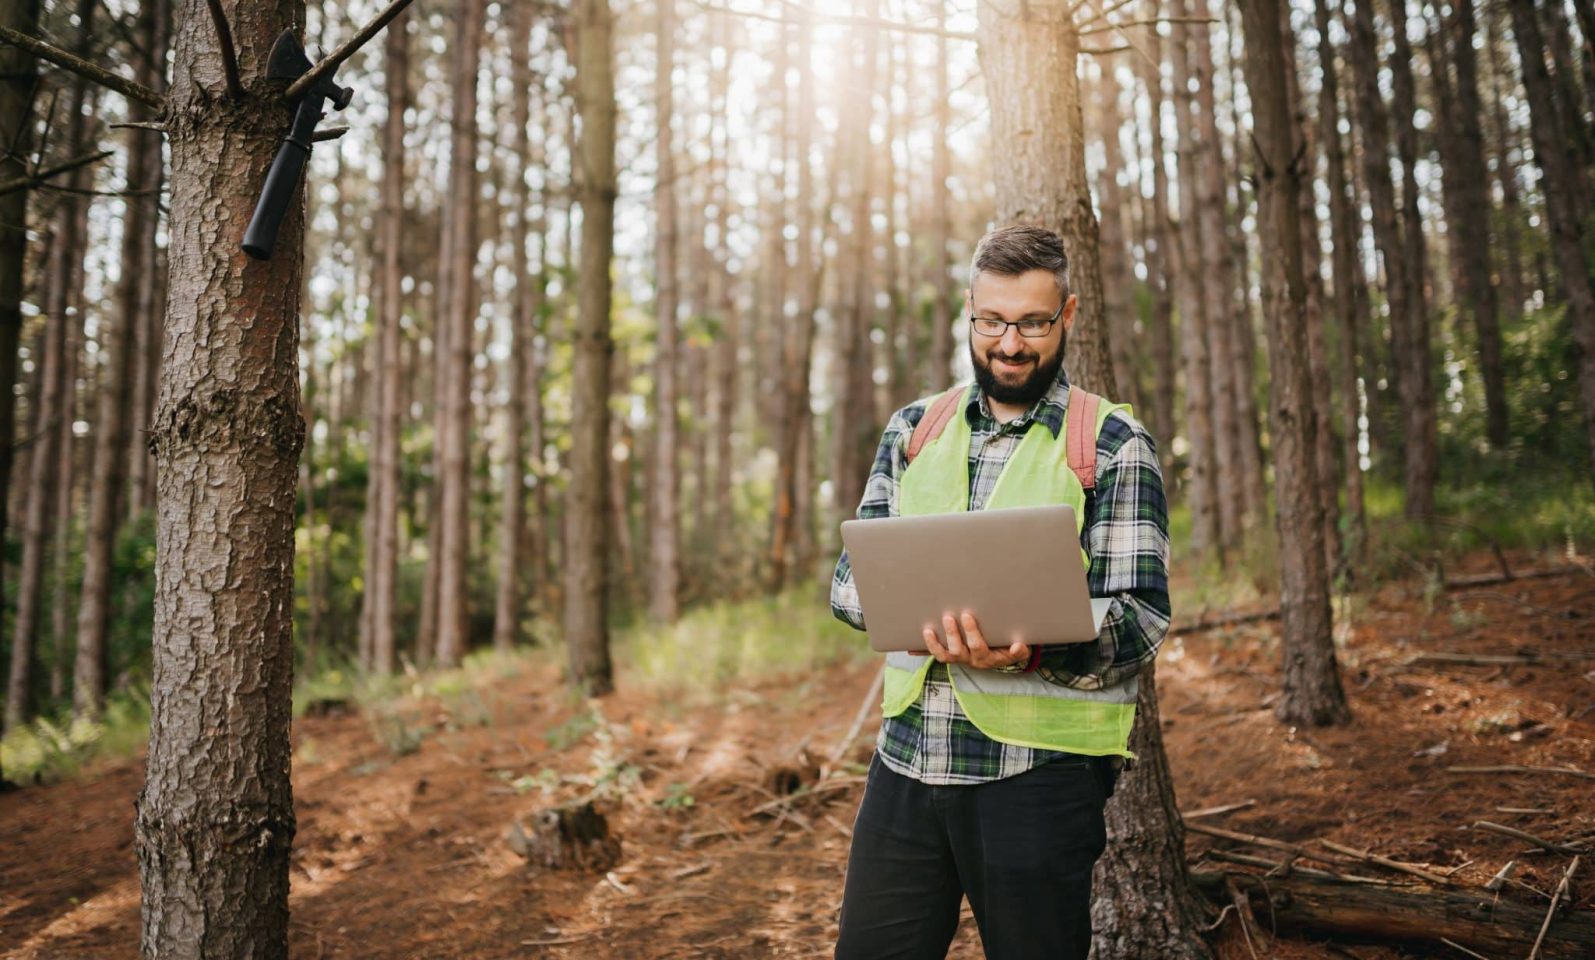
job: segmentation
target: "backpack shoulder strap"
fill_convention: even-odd
[[[1071,385],[1069,395],[1066,418],[1067,458],[1069,467],[1074,471],[1084,489],[1090,491],[1094,489],[1095,483],[1097,417],[1102,397]]]
[[[933,401],[912,432],[905,455],[905,463],[912,463],[924,446],[938,438],[958,408],[958,402],[965,388],[961,386],[954,386]]]

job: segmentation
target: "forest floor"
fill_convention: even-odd
[[[552,659],[537,661],[478,690],[423,696],[378,716],[354,712],[296,719],[294,781],[298,827],[292,865],[291,954],[298,958],[828,957],[834,938],[850,829],[875,728],[875,710],[826,787],[769,810],[808,751],[821,762],[849,729],[877,669],[868,658],[844,658],[819,673],[763,680],[706,700],[627,683],[597,708],[564,695]],[[1279,685],[1277,622],[1188,631],[1171,638],[1159,662],[1158,681],[1167,748],[1182,811],[1251,803],[1195,822],[1307,844],[1319,837],[1447,872],[1464,888],[1480,887],[1509,859],[1523,864],[1518,880],[1548,893],[1570,859],[1472,826],[1487,819],[1570,845],[1595,839],[1595,784],[1571,774],[1454,774],[1447,767],[1504,764],[1595,770],[1595,579],[1579,573],[1449,589],[1416,580],[1390,584],[1340,610],[1343,674],[1355,720],[1348,726],[1307,731],[1281,726],[1268,708]],[[143,767],[139,759],[103,763],[70,780],[0,795],[0,942],[9,958],[98,959],[137,956],[139,892],[131,823]],[[593,792],[622,839],[621,862],[607,874],[532,870],[505,842],[510,822]],[[1262,955],[1289,958],[1463,956],[1438,946],[1316,942],[1296,937],[1262,945]],[[1413,659],[1429,652],[1539,658],[1539,663],[1474,665]],[[1231,911],[1216,935],[1223,957],[1251,957]],[[980,957],[978,939],[966,908],[952,957]],[[1452,578],[1492,572],[1494,559],[1480,554],[1446,572]],[[1225,842],[1191,832],[1187,844],[1193,864]],[[1503,896],[1544,909],[1547,896],[1511,886]],[[1518,570],[1555,565],[1556,556],[1513,555]],[[1378,866],[1355,872],[1396,878]]]

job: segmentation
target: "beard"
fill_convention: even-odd
[[[1036,352],[1027,350],[1012,356],[1000,353],[996,347],[984,352],[977,349],[972,342],[970,347],[971,359],[978,385],[988,398],[1006,404],[1029,406],[1042,397],[1056,379],[1063,361],[1065,341],[1061,338],[1056,353],[1044,362]],[[992,358],[1029,365],[1021,370],[999,374],[991,366]]]

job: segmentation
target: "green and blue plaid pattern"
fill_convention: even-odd
[[[1154,442],[1143,426],[1120,410],[1107,417],[1097,438],[1097,487],[1088,496],[1082,544],[1090,558],[1087,576],[1091,595],[1115,600],[1103,623],[1098,643],[1045,647],[1036,673],[1047,681],[1082,690],[1119,684],[1154,659],[1171,620],[1167,570],[1169,550],[1167,505]],[[1005,744],[986,737],[965,716],[955,700],[945,666],[934,664],[919,700],[900,715],[884,720],[876,746],[884,762],[896,772],[933,785],[983,783],[1021,773],[1060,756],[1057,752]],[[963,411],[971,427],[969,467],[970,510],[981,509],[1025,433],[1039,424],[1057,436],[1065,423],[1069,384],[1061,369],[1056,382],[1025,414],[1005,424],[997,423],[981,390]],[[885,430],[856,516],[862,519],[898,516],[898,494],[909,439],[933,398],[924,398],[894,413]],[[836,616],[859,630],[866,628],[845,549],[834,573],[830,600]]]

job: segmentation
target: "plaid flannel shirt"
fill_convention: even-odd
[[[1171,620],[1167,569],[1169,549],[1167,506],[1154,442],[1140,422],[1117,410],[1104,421],[1097,442],[1096,489],[1088,496],[1082,543],[1090,559],[1087,576],[1091,596],[1113,599],[1096,643],[1044,647],[1036,673],[1047,682],[1082,689],[1099,689],[1129,678],[1155,657]],[[966,718],[954,697],[945,665],[933,664],[920,698],[903,713],[884,721],[876,744],[883,761],[896,772],[932,784],[980,783],[1019,774],[1060,756],[1058,752],[1006,744],[988,738]],[[1069,385],[1062,370],[1048,392],[1018,419],[998,424],[982,391],[962,410],[971,427],[969,462],[970,510],[982,509],[1003,468],[1029,429],[1048,429],[1057,437],[1065,422]],[[899,491],[908,440],[934,398],[930,396],[895,412],[885,430],[856,516],[862,519],[897,516]],[[844,549],[833,576],[831,599],[834,615],[860,630],[866,628],[847,554]]]

